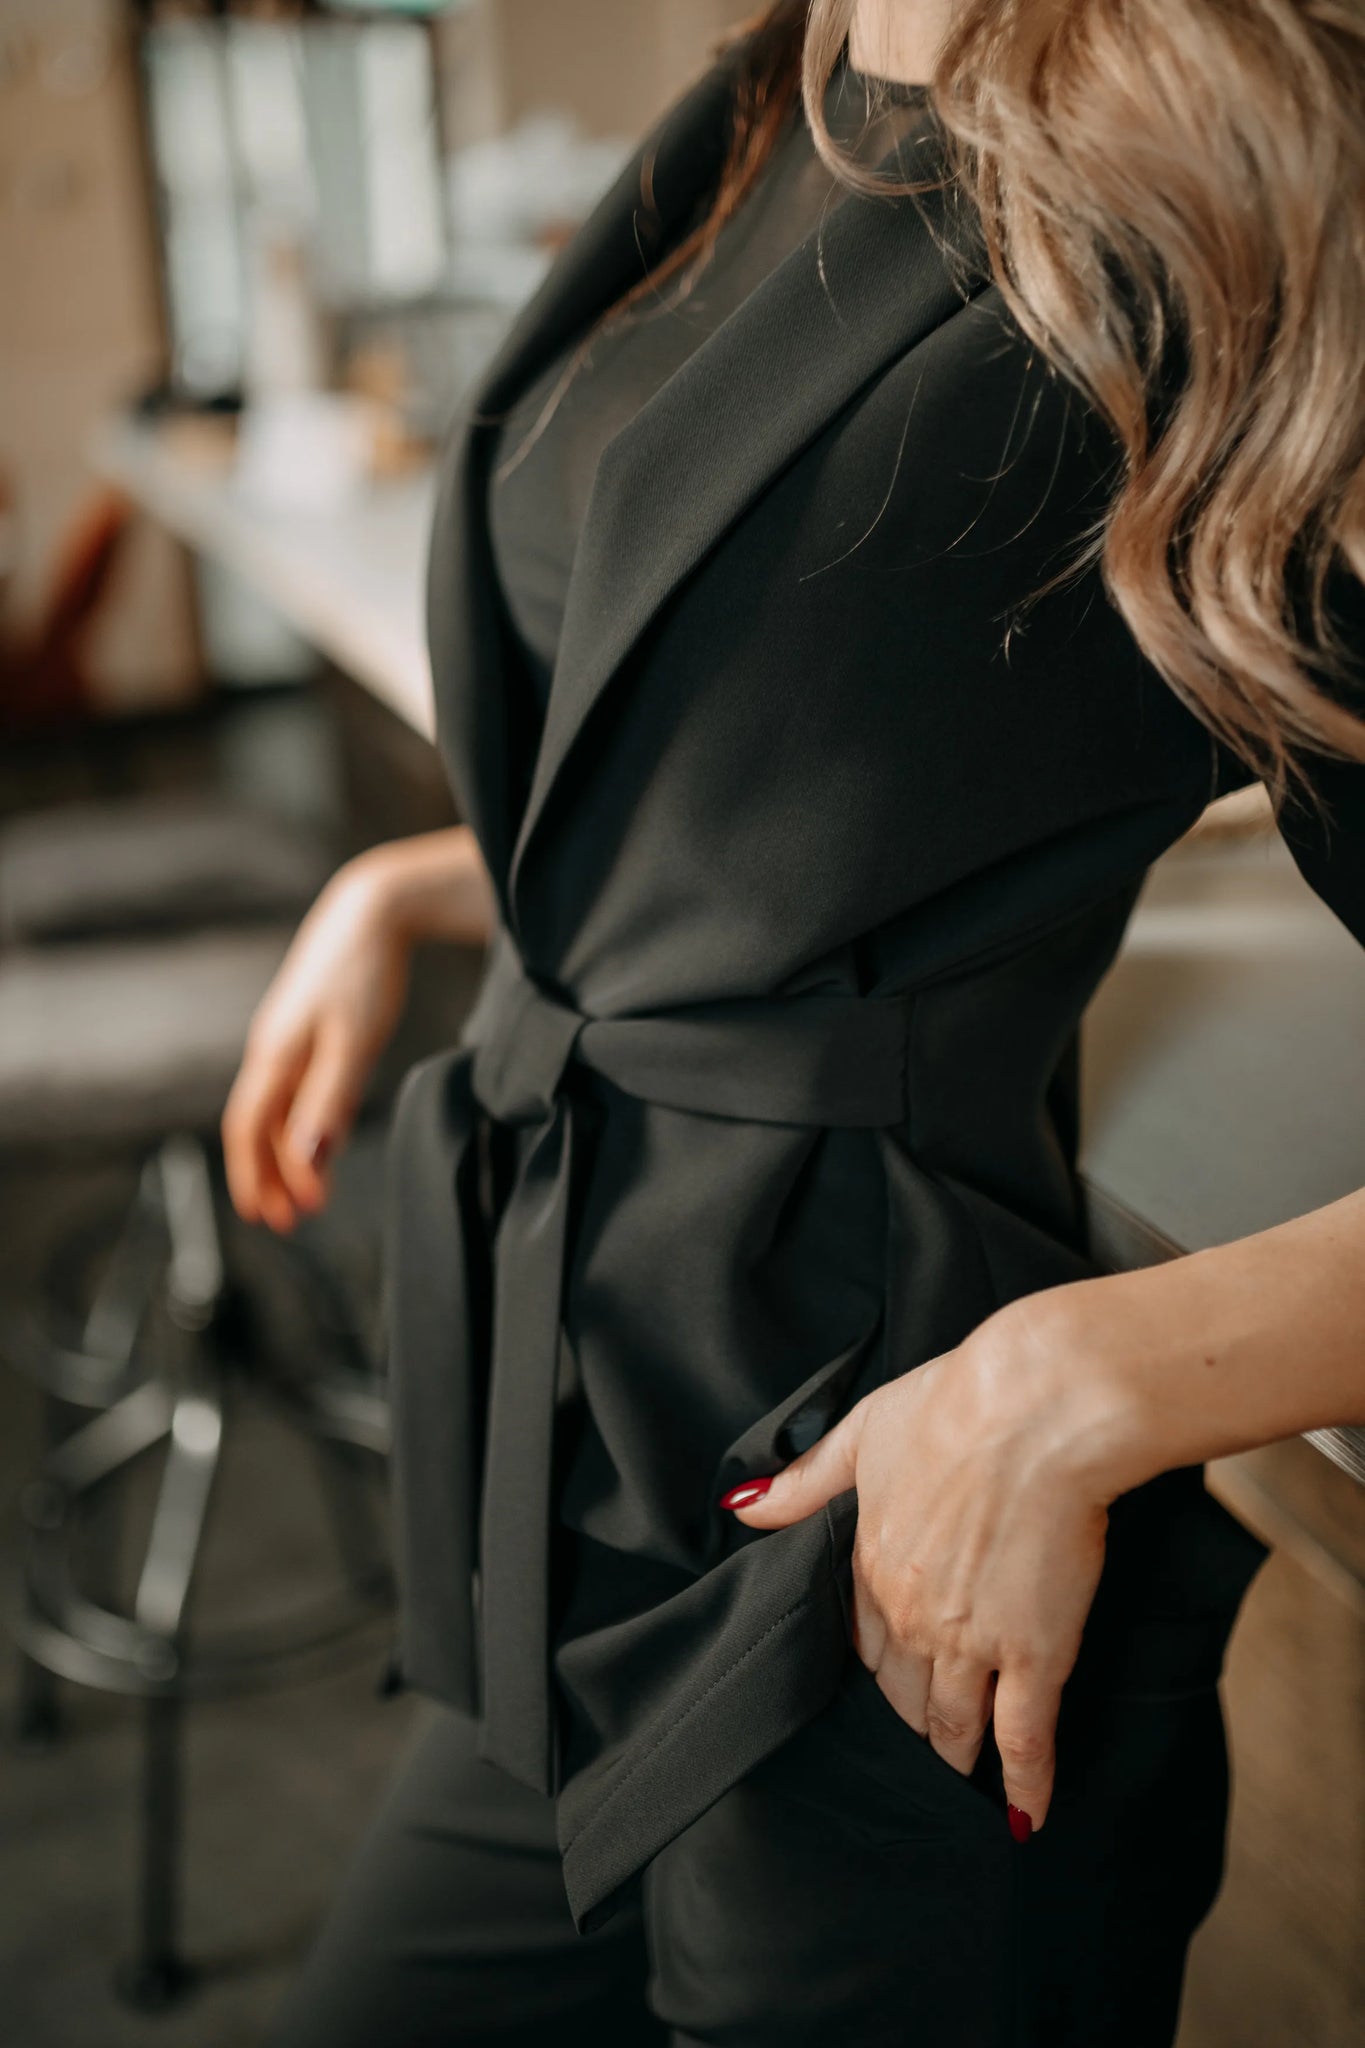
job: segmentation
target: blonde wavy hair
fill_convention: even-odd
[[[1350,587],[1356,620],[1365,572],[1365,0],[959,0],[930,84],[954,172],[979,210],[992,273],[1019,327],[1110,423],[1122,457],[1116,492],[1064,576],[1095,563],[1140,649],[1179,697],[1263,779],[1277,811],[1291,782],[1307,787],[1301,752],[1365,761],[1365,646],[1342,638],[1336,599]],[[888,189],[831,141],[823,111],[826,85],[842,54],[857,0],[788,1],[761,17],[755,46],[768,73],[748,87],[764,103],[778,98],[794,64],[817,147],[836,174],[861,190]]]

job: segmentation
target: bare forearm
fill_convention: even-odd
[[[464,825],[382,844],[361,855],[355,865],[373,896],[379,915],[399,929],[411,942],[430,941],[476,946],[489,940],[495,919],[495,903],[487,872],[471,830]]]
[[[1029,1321],[1032,1342],[1053,1349],[1064,1370],[1092,1380],[1093,1426],[1085,1435],[1084,1451],[1112,1496],[1164,1470],[1283,1439],[1315,1427],[1365,1423],[1365,1194],[1362,1190],[1283,1225],[1149,1268],[1050,1290],[1018,1305]]]

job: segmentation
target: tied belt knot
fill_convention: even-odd
[[[471,1078],[473,1092],[482,1109],[494,1120],[516,1127],[527,1127],[554,1118],[563,1079],[588,1020],[580,1013],[546,994],[524,973],[498,988],[499,997],[490,1034],[474,1043]],[[471,1020],[471,1028],[478,1030],[482,1004]]]
[[[401,1665],[408,1682],[479,1714],[481,1754],[539,1791],[555,1790],[558,1765],[550,1672],[550,1562],[554,1432],[575,1142],[576,1096],[564,1079],[578,1063],[637,1100],[697,1115],[808,1128],[884,1128],[904,1118],[910,998],[819,994],[727,999],[626,1016],[588,1016],[534,981],[503,932],[458,1048],[413,1070],[395,1112],[393,1155],[401,1170],[405,1150],[436,1160],[436,1169],[397,1211],[392,1280],[400,1301],[393,1346],[396,1533],[403,1608]],[[527,1133],[509,1192],[496,1219],[484,1214],[476,1140],[486,1119]],[[456,1328],[402,1309],[402,1298],[433,1289],[435,1261]],[[454,1196],[455,1231],[427,1213]]]

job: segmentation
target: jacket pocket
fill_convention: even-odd
[[[821,1729],[864,1785],[886,1804],[885,1820],[893,1826],[911,1819],[919,1827],[986,1830],[991,1841],[1006,1842],[1005,1801],[999,1758],[989,1727],[973,1771],[965,1775],[938,1753],[927,1738],[905,1722],[854,1650],[852,1630],[851,1554],[857,1519],[857,1493],[850,1488],[826,1506],[834,1582],[839,1594],[843,1625],[845,1662],[838,1690],[821,1719]]]
[[[891,1798],[955,1825],[988,1826],[993,1839],[1005,1840],[1005,1797],[999,1757],[989,1725],[972,1771],[965,1774],[941,1755],[925,1735],[912,1728],[878,1686],[875,1676],[849,1648],[849,1665],[835,1711],[846,1701],[848,1730],[855,1740],[860,1761]]]
[[[876,1349],[883,1328],[880,1308],[869,1327],[847,1347],[821,1364],[777,1406],[764,1414],[728,1446],[717,1469],[712,1489],[713,1498],[745,1478],[776,1473],[825,1435],[852,1405],[854,1391]]]
[[[1066,1682],[1058,1731],[1058,1771],[1070,1777],[1088,1753],[1087,1731],[1108,1726],[1138,1753],[1171,1739],[1181,1725],[1169,1717],[1182,1712],[1218,1719],[1216,1691],[1225,1652],[1243,1597],[1269,1549],[1204,1488],[1200,1468],[1185,1468],[1139,1490],[1118,1506],[1116,1538],[1072,1674]],[[857,1517],[856,1493],[849,1491],[828,1505],[831,1545],[842,1604],[848,1660],[840,1688],[822,1723],[848,1763],[887,1798],[887,1820],[974,1828],[988,1822],[992,1840],[1006,1843],[1004,1773],[990,1726],[972,1772],[962,1773],[902,1719],[852,1648],[851,1557]]]

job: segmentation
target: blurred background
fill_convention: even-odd
[[[434,752],[421,597],[434,451],[471,380],[637,138],[747,8],[730,0],[466,0],[430,7],[0,0],[0,1532],[6,1599],[0,1690],[0,2036],[9,2048],[243,2048],[256,2040],[422,1707],[381,1690],[392,1619],[384,1524],[385,1408],[379,1230],[386,1107],[407,1064],[454,1036],[481,964],[453,949],[422,959],[401,1037],[381,1067],[328,1211],[284,1243],[232,1220],[212,1135],[251,1011],[321,879],[362,846],[455,820]],[[1313,1445],[1290,1444],[1219,1474],[1226,1499],[1279,1545],[1243,1612],[1226,1681],[1238,1798],[1226,1891],[1195,1952],[1181,2048],[1341,2048],[1365,2038],[1365,1527],[1358,1482]],[[1207,1092],[1196,1073],[1109,1065],[1095,1108],[1094,1184],[1125,1191],[1125,1164]],[[1246,804],[1158,879],[1154,917],[1229,890],[1294,888]],[[1297,952],[1358,1003],[1360,962],[1293,896]],[[1111,995],[1097,1027],[1122,1051],[1137,1011]],[[1218,1232],[1148,1216],[1168,1252]],[[1323,1113],[1326,1178],[1338,1171],[1342,1122]],[[1245,1007],[1271,999],[1224,976],[1216,998]]]

